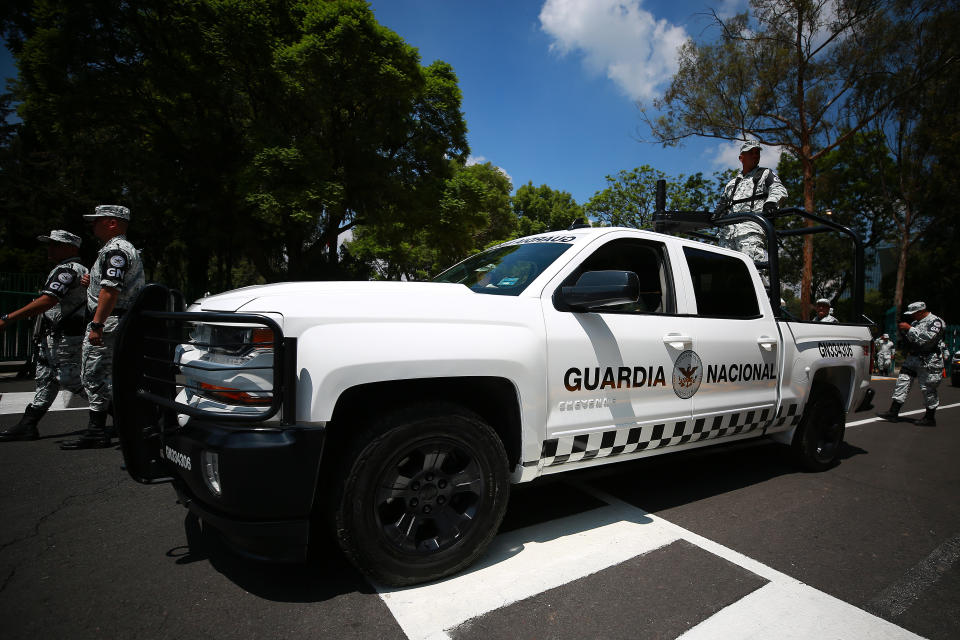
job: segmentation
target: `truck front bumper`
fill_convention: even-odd
[[[222,425],[211,421],[192,419],[187,426],[165,436],[161,455],[174,480],[174,485],[181,503],[224,536],[229,544],[245,555],[271,561],[298,562],[306,558],[319,471],[325,437],[325,429],[316,427],[243,427]]]

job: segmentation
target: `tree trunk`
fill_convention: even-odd
[[[905,275],[907,263],[908,249],[908,239],[905,237],[901,239],[898,254],[898,262],[894,298],[894,307],[898,315],[903,303],[903,296],[905,281]]]
[[[812,310],[811,298],[812,284],[813,240],[812,235],[806,235],[804,239],[803,252],[803,260],[800,301],[801,305],[801,319],[808,319]],[[814,167],[808,153],[809,149],[805,144],[802,156],[804,200],[804,209],[809,213],[814,213]],[[813,226],[813,220],[806,220],[804,224],[808,227]]]

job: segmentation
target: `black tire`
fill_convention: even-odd
[[[824,471],[834,466],[837,462],[845,431],[845,417],[842,401],[839,392],[832,386],[816,384],[812,388],[810,398],[807,403],[791,444],[794,460],[806,471]]]
[[[379,584],[403,586],[430,581],[455,573],[472,564],[483,553],[496,534],[507,507],[510,485],[506,452],[495,431],[474,414],[454,405],[436,404],[404,409],[379,419],[355,441],[344,460],[336,485],[333,508],[335,537],[348,558],[361,571]]]
[[[952,375],[951,378],[951,382],[952,386],[956,387],[960,386],[960,376],[956,375]]]

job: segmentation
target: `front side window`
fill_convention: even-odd
[[[739,318],[755,318],[760,316],[759,304],[753,280],[744,261],[734,257],[690,247],[684,247],[684,252],[692,278],[699,316],[708,317]]]
[[[573,244],[568,243],[554,242],[539,242],[530,244],[514,244],[498,246],[471,257],[439,274],[432,281],[437,282],[463,284],[475,292],[484,294],[517,296],[541,273]]]
[[[640,284],[638,300],[635,302],[603,307],[602,312],[629,313],[671,313],[675,311],[669,272],[669,267],[666,261],[663,245],[653,242],[630,238],[619,238],[606,243],[585,259],[577,269],[566,278],[561,286],[572,286],[577,282],[582,274],[591,271],[631,271],[637,274]]]

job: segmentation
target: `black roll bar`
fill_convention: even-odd
[[[657,180],[653,221],[655,230],[664,233],[685,233],[703,239],[710,237],[697,232],[703,229],[744,222],[754,222],[764,230],[768,257],[769,298],[776,317],[781,317],[780,296],[779,259],[777,240],[784,237],[832,232],[840,233],[850,238],[854,245],[853,317],[860,319],[864,317],[864,288],[865,284],[864,245],[858,234],[850,228],[797,207],[780,209],[770,214],[748,212],[734,213],[718,216],[709,211],[666,211],[666,180]],[[791,216],[797,216],[818,223],[814,226],[785,230],[777,230],[772,220]]]

